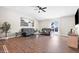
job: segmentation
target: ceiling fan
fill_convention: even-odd
[[[48,8],[46,7],[36,6],[38,9],[38,13],[40,13],[40,11],[47,12],[44,10]]]

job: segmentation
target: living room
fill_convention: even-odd
[[[66,42],[67,41],[63,41],[63,39],[67,40],[69,39],[68,36],[70,35],[68,35],[71,29],[73,29],[75,26],[75,15],[77,11],[77,10],[79,7],[77,6],[78,7],[74,6],[76,7],[72,6],[65,6],[67,7],[61,6],[56,7],[54,6],[46,6],[48,7],[41,6],[43,7],[39,6],[11,6],[13,7],[9,6],[2,6],[4,7],[0,7],[0,27],[3,26],[1,25],[5,23],[3,22],[6,22],[10,24],[10,28],[8,32],[7,33],[7,38],[4,32],[3,34],[1,31],[0,36],[0,38],[3,43],[1,43],[2,45],[2,52],[51,52],[49,53],[56,52],[79,52],[78,48],[77,50],[72,49],[69,47],[68,47],[67,43],[64,42]],[[52,36],[54,40],[51,42],[52,45],[54,46],[49,47],[51,46],[46,47],[47,44],[48,46],[51,38]],[[24,44],[26,44],[26,46],[29,45],[31,46],[26,47],[24,47]],[[57,41],[54,39],[59,39],[61,40],[57,40]],[[54,41],[56,41],[54,45],[54,43],[53,41]],[[59,45],[56,44],[60,43],[59,44]],[[17,47],[16,49],[14,48]],[[60,47],[62,48],[57,48]],[[5,42],[4,40],[5,38]],[[63,43],[64,43],[65,43],[64,45]],[[15,43],[15,47],[14,45]],[[22,44],[23,46],[21,46]],[[42,10],[43,9],[45,10]],[[32,35],[33,34],[35,35]],[[39,40],[36,40],[37,39]],[[35,45],[36,44],[38,45]],[[63,48],[65,49],[62,49]],[[56,49],[58,50],[55,50]]]

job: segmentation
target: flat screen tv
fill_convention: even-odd
[[[75,15],[75,25],[79,24],[79,9],[78,9]]]

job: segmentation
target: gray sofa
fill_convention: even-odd
[[[33,35],[35,32],[34,28],[22,28],[21,31],[21,35],[24,36],[24,37]]]
[[[44,35],[50,35],[51,29],[49,28],[42,28],[42,30],[41,34]]]

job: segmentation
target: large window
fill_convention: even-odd
[[[58,21],[55,21],[51,23],[51,27],[52,31],[57,32],[58,32]]]

